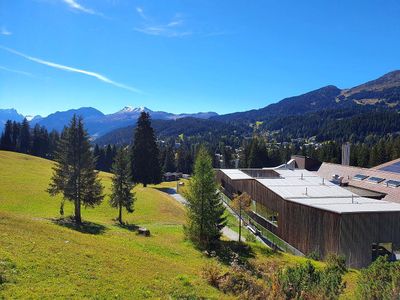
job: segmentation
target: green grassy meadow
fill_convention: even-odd
[[[91,223],[95,233],[83,233],[54,222],[59,216],[60,197],[51,198],[46,191],[52,172],[52,162],[32,156],[10,152],[0,151],[0,266],[10,262],[14,265],[7,270],[7,282],[0,287],[0,298],[11,299],[83,299],[87,298],[96,299],[229,299],[233,298],[212,287],[201,277],[201,269],[211,260],[194,248],[192,244],[184,239],[182,227],[185,222],[185,208],[160,190],[164,187],[175,186],[175,182],[144,188],[140,186],[135,187],[137,199],[134,214],[124,214],[123,219],[129,224],[147,227],[151,232],[151,237],[139,236],[128,227],[119,227],[114,219],[117,215],[117,210],[109,206],[107,196],[101,206],[82,210],[82,219]],[[290,264],[304,261],[304,258],[272,253],[269,249],[258,244],[253,244],[255,259],[261,262],[273,262],[281,264]],[[100,173],[106,194],[110,194],[111,175],[106,173]],[[72,215],[72,204],[65,203],[65,216]],[[352,273],[348,274],[350,286],[357,276]],[[347,289],[347,297],[351,297],[353,290]]]

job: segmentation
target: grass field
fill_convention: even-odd
[[[0,287],[0,298],[12,298],[55,299],[59,298],[78,299],[87,298],[106,299],[139,299],[146,298],[173,299],[177,298],[194,299],[202,297],[212,299],[226,299],[231,298],[208,285],[200,275],[201,269],[210,259],[195,249],[192,244],[184,240],[182,226],[185,221],[185,208],[159,189],[177,184],[173,182],[145,188],[139,186],[135,188],[137,199],[134,213],[129,215],[125,213],[123,217],[129,224],[144,226],[151,230],[152,236],[148,238],[139,236],[128,227],[123,229],[113,220],[117,215],[117,211],[108,205],[108,198],[96,209],[83,209],[82,218],[89,223],[91,233],[85,233],[60,225],[55,221],[59,216],[60,197],[52,198],[45,192],[52,172],[50,161],[22,154],[0,151],[0,266],[6,266],[8,282]],[[301,262],[305,259],[284,254],[273,254],[265,247],[253,244],[256,259],[261,262],[274,261],[281,264]],[[107,195],[110,187],[110,174],[100,173]],[[72,215],[72,206],[69,202],[65,208],[65,215]],[[356,275],[350,272],[348,276],[351,285]],[[351,296],[351,290],[347,289],[347,296]]]

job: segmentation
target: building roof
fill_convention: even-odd
[[[343,178],[342,182],[351,186],[352,186],[385,194],[387,195],[382,200],[400,203],[400,187],[394,187],[388,186],[388,180],[400,181],[400,173],[389,172],[387,171],[382,171],[382,169],[394,162],[400,161],[400,159],[370,169],[329,163],[323,163],[316,174],[328,180],[332,180],[332,176],[337,175]],[[371,177],[385,179],[380,182],[376,183],[369,181]],[[357,180],[353,177],[359,174],[367,177],[362,180]]]
[[[279,169],[277,168],[273,170],[278,174],[273,178],[253,178],[239,170],[227,169],[221,169],[227,176],[234,180],[247,179],[254,179],[279,196],[284,199],[290,201],[324,210],[342,214],[347,213],[380,212],[400,211],[400,204],[385,201],[362,197],[353,192],[334,184],[328,180],[317,175],[317,173],[298,169]]]
[[[238,169],[220,169],[220,171],[221,171],[231,179],[234,180],[252,179],[252,177],[242,171]]]

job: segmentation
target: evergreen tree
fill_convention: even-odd
[[[95,170],[95,160],[92,152],[90,148],[89,136],[84,128],[82,118],[74,115],[68,127],[64,129],[55,156],[56,165],[53,168],[53,175],[48,190],[52,197],[62,192],[64,199],[74,203],[75,211],[75,219],[76,223],[81,224],[81,205],[88,207],[93,207],[100,204],[104,197],[102,193],[103,187],[98,177],[98,173]]]
[[[168,172],[173,172],[176,170],[175,163],[175,158],[173,150],[171,146],[167,146],[164,151],[163,169],[162,167],[162,169],[163,173]]]
[[[130,178],[131,177],[130,170],[128,155],[124,149],[120,148],[117,152],[112,168],[112,172],[114,175],[112,179],[112,193],[110,197],[110,205],[119,209],[118,222],[123,225],[122,216],[122,209],[125,208],[129,214],[134,211],[133,206],[135,199],[135,195],[132,191],[134,185],[131,183]]]
[[[137,122],[134,138],[134,144],[131,151],[131,169],[133,182],[140,183],[145,187],[149,184],[156,184],[161,182],[161,169],[159,159],[159,151],[156,142],[154,131],[151,125],[150,115],[146,112],[142,112]]]
[[[30,127],[28,120],[25,117],[24,119],[21,126],[20,137],[20,151],[23,153],[29,153],[30,151],[31,144]]]
[[[218,187],[215,181],[215,175],[212,166],[212,160],[204,147],[201,147],[197,155],[194,170],[194,174],[190,181],[186,195],[188,202],[188,220],[185,228],[186,234],[197,246],[204,249],[208,249],[213,246],[219,239],[221,235],[221,230],[226,224],[226,219],[223,215],[225,210],[220,197],[217,191]]]
[[[12,146],[14,150],[12,151],[19,151],[19,145],[20,127],[20,123],[18,123],[15,121],[13,122],[12,131]]]
[[[4,131],[1,136],[0,143],[0,148],[3,150],[5,150],[12,151],[16,149],[13,149],[12,137],[13,131],[12,133],[13,127],[13,125],[11,120],[8,120],[5,125]]]
[[[265,143],[257,138],[254,138],[250,146],[249,156],[247,160],[248,162],[248,167],[251,168],[261,168],[267,166],[268,160],[268,154]]]

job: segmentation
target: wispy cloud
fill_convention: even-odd
[[[101,81],[117,87],[137,93],[143,93],[141,90],[118,82],[114,81],[103,75],[95,72],[89,71],[68,66],[63,65],[38,58],[27,55],[10,48],[5,47],[0,45],[0,48],[11,53],[19,56],[31,61],[57,69],[65,71],[77,73],[85,75],[91,77],[95,78]]]
[[[88,8],[82,5],[75,0],[61,0],[66,4],[73,10],[81,12],[88,14],[96,15],[100,16],[105,17],[102,13],[96,11],[90,8]]]
[[[11,32],[4,27],[1,27],[0,29],[0,33],[1,35],[5,35],[9,36],[7,35],[12,35],[12,32]]]
[[[133,28],[135,31],[150,35],[170,37],[181,37],[190,35],[193,33],[189,30],[186,30],[184,27],[185,22],[181,15],[177,14],[167,22],[161,23],[148,16],[141,7],[137,7],[136,11],[142,20],[142,26]]]
[[[18,74],[30,77],[34,77],[34,75],[28,72],[18,70],[10,68],[3,66],[0,65],[0,70],[1,70],[9,72]]]
[[[145,20],[149,20],[148,19],[143,10],[141,7],[136,7],[136,10],[140,17]]]

